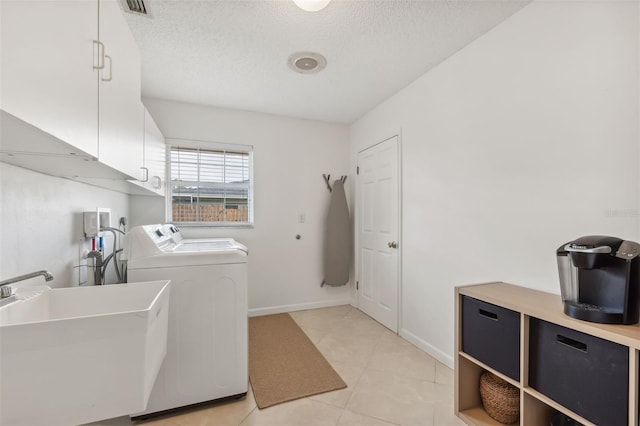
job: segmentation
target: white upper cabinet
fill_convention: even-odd
[[[50,174],[82,180],[87,178],[127,180],[143,178],[144,108],[141,102],[141,68],[139,51],[124,17],[118,0],[0,0],[0,7],[0,78],[0,114],[2,138],[0,148],[2,161]]]
[[[96,58],[93,51],[98,46],[93,42],[98,39],[98,1],[24,1],[2,0],[0,4],[1,82],[0,109],[93,157],[98,157],[98,83],[99,73],[94,68]],[[37,152],[38,147],[30,145],[27,140],[17,138],[3,139],[1,149],[31,152]]]
[[[141,167],[143,174],[142,179],[130,180],[120,180],[93,178],[84,178],[76,179],[83,182],[135,195],[154,196],[165,196],[166,182],[165,184],[166,166],[166,150],[165,139],[152,117],[143,105],[139,100],[140,107],[144,112],[144,134],[143,167]]]
[[[166,147],[164,137],[149,112],[145,109],[144,163],[148,179],[142,184],[145,188],[159,195],[165,196],[166,156]]]
[[[141,66],[139,50],[121,11],[118,0],[99,0],[99,39],[104,49],[104,67],[100,70],[99,93],[99,140],[98,157],[99,161],[119,170],[134,179],[143,179],[145,174],[143,170],[144,108],[140,100],[141,90]]]

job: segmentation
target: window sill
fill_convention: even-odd
[[[174,225],[181,228],[201,228],[218,229],[222,228],[227,229],[253,229],[255,224],[246,224],[224,223],[215,223],[205,222],[201,223],[193,222],[168,222]]]

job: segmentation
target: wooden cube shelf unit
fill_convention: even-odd
[[[579,396],[564,405],[530,386],[530,373],[540,380],[540,371],[544,371],[548,379],[550,369],[544,363],[551,363],[544,352],[530,359],[530,353],[537,337],[530,333],[540,333],[539,329],[552,330],[564,330],[573,336],[587,336],[592,344],[599,345],[623,346],[625,358],[628,349],[628,383],[621,385],[628,394],[628,413],[620,412],[614,413],[628,419],[628,426],[639,426],[639,373],[640,325],[610,325],[593,323],[574,319],[564,314],[561,296],[500,282],[456,287],[455,292],[455,411],[458,417],[470,425],[497,425],[501,424],[489,416],[483,407],[479,389],[480,375],[486,370],[503,379],[520,390],[520,426],[550,425],[552,416],[558,411],[585,425],[596,425],[585,417],[594,418],[592,406],[582,407]],[[464,325],[464,305],[468,311],[472,307],[475,311],[466,315],[476,315],[478,311],[487,318],[487,344],[493,345],[493,351],[477,347],[481,341],[476,334],[481,333],[476,326],[469,326],[469,317]],[[519,339],[504,338],[501,327],[492,331],[491,319],[498,323],[498,317],[513,318],[513,312],[519,314]],[[505,360],[493,359],[493,353],[501,355],[505,353],[519,353],[519,380],[512,378],[513,372],[506,374]],[[587,393],[579,382],[583,376],[578,363],[567,363],[567,374],[574,376],[558,378],[564,383],[576,380],[576,393]],[[617,376],[613,380],[620,387],[620,371],[626,376],[627,364],[618,366]],[[464,328],[474,333],[474,338],[465,340],[468,352],[476,353],[476,358],[465,351]],[[575,410],[587,413],[584,418],[565,405],[580,406]],[[608,365],[600,370],[605,375],[610,374],[612,368]],[[587,353],[586,347],[569,349]],[[622,397],[623,405],[627,405],[627,401]],[[603,413],[605,418],[612,413]],[[520,346],[513,350],[513,344]],[[598,351],[588,351],[597,355]]]

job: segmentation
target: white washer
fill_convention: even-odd
[[[164,279],[171,280],[171,291],[169,305],[169,325],[166,357],[157,378],[146,411],[131,414],[132,419],[142,419],[168,410],[223,398],[245,396],[248,389],[247,272],[248,252],[246,247],[232,239],[182,240],[178,230],[171,225],[146,225],[131,229],[127,236],[128,282]]]
[[[233,244],[238,244],[232,238],[200,238],[196,239],[183,237],[178,227],[171,224],[160,225],[160,229],[163,234],[171,236],[171,240],[175,243],[174,251],[187,251],[200,250],[210,248],[215,250],[218,249],[229,248],[233,247]]]

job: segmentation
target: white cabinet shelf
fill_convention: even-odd
[[[501,425],[486,413],[482,403],[479,390],[480,376],[485,371],[490,371],[520,390],[520,425],[527,426],[549,425],[554,412],[558,411],[585,425],[594,424],[541,392],[529,386],[529,373],[530,323],[535,318],[627,347],[629,351],[628,416],[628,426],[638,426],[638,362],[640,346],[640,325],[611,325],[591,323],[574,319],[564,315],[561,301],[559,296],[504,283],[488,283],[477,285],[457,287],[455,294],[456,301],[455,411],[459,418],[469,425]],[[464,352],[463,347],[463,300],[466,296],[471,298],[519,313],[520,317],[520,380],[514,380],[487,364]]]
[[[125,181],[127,175],[100,162],[93,156],[59,139],[12,115],[0,110],[0,161],[50,175],[77,180],[90,177],[98,182]],[[21,141],[29,141],[21,145]]]

